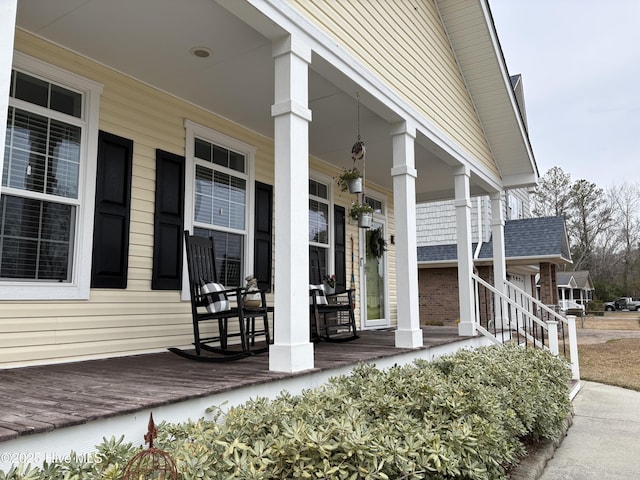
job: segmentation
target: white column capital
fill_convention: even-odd
[[[309,122],[312,120],[312,111],[308,108],[292,100],[286,100],[288,101],[281,102],[277,104],[272,105],[271,109],[271,113],[272,117],[276,117],[287,114],[292,114],[297,116]]]
[[[416,178],[417,178],[417,170],[414,168],[408,165],[402,165],[394,167],[391,170],[391,176],[393,177],[397,176],[406,175]]]
[[[464,197],[466,198],[455,198],[453,202],[455,207],[465,207],[470,208],[472,207],[472,203],[470,198],[468,197]]]
[[[417,133],[417,129],[415,123],[411,122],[405,120],[391,125],[390,132],[392,136],[402,135],[406,135],[415,140]]]
[[[454,176],[458,177],[461,176],[470,177],[471,173],[469,167],[465,165],[461,165],[458,167],[454,168],[453,172]]]
[[[492,192],[490,196],[491,200],[492,208],[491,217],[492,215],[492,226],[504,226],[505,222],[504,217],[504,204],[502,194],[501,192]]]
[[[274,58],[289,54],[293,54],[302,60],[307,63],[311,63],[311,50],[310,46],[303,42],[299,36],[289,35],[274,40],[272,44],[272,56]]]
[[[492,201],[497,200],[501,200],[503,192],[499,190],[498,191],[494,191],[489,193],[490,198]]]

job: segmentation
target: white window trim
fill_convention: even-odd
[[[98,133],[100,98],[103,89],[102,85],[17,51],[14,54],[13,68],[82,93],[83,101],[82,120],[84,124],[82,129],[78,194],[79,205],[76,219],[71,282],[64,283],[4,280],[0,281],[0,300],[88,300],[90,295],[95,197],[95,183],[97,167]]]
[[[194,142],[196,137],[201,138],[215,144],[245,155],[246,162],[247,192],[247,206],[245,216],[246,234],[243,248],[245,253],[243,278],[253,273],[254,254],[253,249],[255,168],[256,147],[187,119],[184,120],[185,133],[185,188],[184,211],[184,229],[193,233],[195,167],[194,166]],[[185,254],[183,258],[183,276],[181,296],[182,301],[190,301],[188,273]]]

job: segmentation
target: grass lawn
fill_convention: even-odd
[[[602,317],[586,317],[581,328],[581,320],[577,318],[580,370],[580,374],[582,379],[640,391],[640,312],[627,312],[619,313],[615,312]],[[625,338],[631,335],[637,338]]]

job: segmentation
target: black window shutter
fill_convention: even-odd
[[[254,231],[254,275],[258,281],[258,288],[271,291],[272,267],[272,220],[273,186],[259,182],[255,182],[255,216],[254,220],[255,224]]]
[[[130,222],[131,188],[133,141],[100,130],[98,140],[98,147],[94,225],[91,284],[91,288],[127,288],[127,280]]]
[[[184,157],[160,150],[156,150],[156,181],[154,227],[153,269],[151,286],[153,290],[181,290],[182,278],[183,252],[184,210],[185,162]]]
[[[336,290],[339,291],[346,290],[346,234],[345,207],[334,205],[334,225],[335,259],[334,270],[336,277]]]

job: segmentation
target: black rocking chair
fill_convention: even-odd
[[[237,287],[228,289],[219,284],[215,266],[214,243],[213,238],[194,236],[184,231],[193,325],[195,354],[178,348],[169,348],[172,352],[189,359],[210,362],[223,362],[240,359],[253,354],[267,351],[271,342],[268,319],[268,313],[274,309],[267,306],[265,292],[259,291],[260,300],[258,305],[253,303],[245,305],[245,297],[256,292],[248,292],[246,288]],[[207,336],[201,334],[200,323],[217,320],[217,333]],[[239,337],[239,348],[229,349],[229,339]],[[265,345],[255,349],[256,337],[264,336]],[[256,321],[259,317],[263,319],[263,327],[256,331]],[[234,329],[229,329],[229,321],[234,319],[237,323]],[[214,356],[202,355],[203,351],[218,354]]]
[[[310,268],[310,309],[311,337],[313,341],[342,342],[358,339],[354,310],[354,290],[350,289],[333,293],[326,293],[322,283],[321,266],[318,252],[312,252],[316,257]]]

